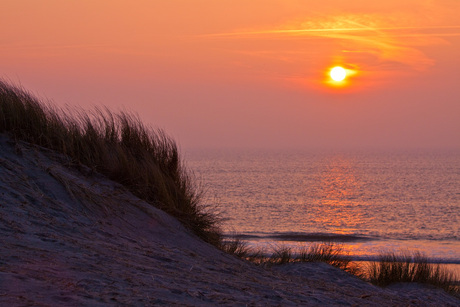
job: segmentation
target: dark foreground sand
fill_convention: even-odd
[[[331,266],[322,263],[286,265],[270,269],[265,269],[226,254],[203,242],[187,231],[173,218],[138,199],[126,191],[123,187],[85,169],[79,171],[67,169],[60,157],[48,151],[34,149],[24,144],[15,144],[0,134],[0,306],[96,306],[115,305],[126,306],[165,305],[212,306],[219,305],[282,306],[296,305],[313,306],[460,306],[460,300],[440,290],[418,285],[397,285],[384,289],[374,286]]]

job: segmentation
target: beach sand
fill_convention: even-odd
[[[398,284],[385,288],[376,287],[345,272],[324,263],[293,264],[264,268],[227,254],[202,241],[188,231],[175,219],[132,195],[122,186],[84,167],[69,167],[65,158],[50,151],[11,141],[8,137],[0,134],[0,230],[1,238],[0,261],[0,306],[102,306],[111,305],[134,306],[163,305],[201,306],[205,305],[298,306],[460,306],[460,300],[439,289],[417,284]]]

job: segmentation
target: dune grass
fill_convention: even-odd
[[[353,274],[357,276],[361,276],[361,268],[351,261],[344,251],[342,245],[331,242],[314,243],[308,246],[302,248],[295,253],[292,248],[285,246],[280,246],[275,248],[270,255],[260,250],[251,249],[245,242],[236,237],[224,243],[224,251],[250,261],[259,265],[267,266],[287,264],[288,263],[311,262],[324,262]]]
[[[229,254],[235,255],[236,256],[240,258],[246,259],[251,256],[250,255],[254,253],[247,245],[245,241],[243,241],[236,237],[234,237],[229,240],[225,241],[222,242],[222,250]]]
[[[276,264],[281,264],[293,262],[324,262],[358,276],[361,276],[361,268],[351,261],[347,254],[343,251],[343,245],[332,242],[324,242],[320,243],[314,243],[306,247],[301,248],[297,253],[293,253],[292,249],[287,247],[282,247],[277,249],[270,258],[269,262]]]
[[[331,242],[326,242],[328,243],[314,244],[310,245],[308,248],[304,249],[300,252],[299,257],[300,261],[317,262],[325,262],[333,266],[337,267],[354,275],[361,277],[362,275],[362,271],[361,267],[354,263],[348,255],[344,250],[343,245],[338,244]]]
[[[208,242],[217,246],[221,245],[221,233],[218,226],[219,219],[200,203],[201,191],[180,160],[176,144],[162,130],[155,130],[144,126],[137,116],[123,112],[114,114],[107,109],[97,109],[93,112],[69,111],[58,109],[34,97],[24,90],[6,83],[0,80],[0,133],[7,133],[16,140],[24,141],[50,149],[68,156],[75,165],[83,164],[128,188],[134,195],[171,214],[201,238]]]
[[[324,262],[341,269],[367,281],[379,286],[387,286],[393,283],[402,282],[414,282],[432,285],[442,289],[454,295],[459,296],[460,292],[458,282],[458,277],[444,267],[440,264],[430,263],[428,258],[419,252],[405,253],[390,253],[382,254],[378,261],[371,262],[368,266],[360,265],[352,261],[344,251],[342,245],[332,242],[315,243],[301,249],[295,253],[290,247],[282,246],[275,248],[271,255],[268,255],[262,251],[251,249],[245,242],[235,237],[224,244],[226,247],[225,251],[229,253],[263,266],[280,265],[290,263],[313,262]]]
[[[451,293],[459,293],[457,282],[458,278],[441,265],[427,262],[430,260],[420,252],[406,252],[401,254],[389,253],[385,253],[381,255],[379,261],[371,262],[368,271],[368,275],[371,282],[380,286],[385,286],[399,282],[414,282],[428,284],[441,288]]]

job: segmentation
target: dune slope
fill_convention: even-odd
[[[366,306],[408,305],[459,306],[460,301],[441,290],[418,286],[383,289],[371,285],[326,264],[305,264],[287,265],[272,269],[265,269],[226,254],[201,240],[187,230],[175,219],[132,195],[122,186],[82,166],[73,165],[64,157],[45,149],[14,141],[5,135],[0,135],[0,306],[28,305],[76,306],[135,305],[248,305],[355,305]]]

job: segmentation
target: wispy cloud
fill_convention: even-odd
[[[367,15],[343,15],[341,16],[322,16],[304,21],[300,21],[270,29],[262,29],[209,34],[203,37],[219,39],[249,39],[253,40],[276,39],[320,39],[337,41],[345,50],[370,54],[378,58],[382,67],[388,67],[387,62],[396,63],[417,70],[424,70],[434,64],[434,60],[427,56],[420,47],[447,42],[446,38],[460,35],[460,25],[420,25],[409,20],[410,25],[404,18],[400,19],[407,24],[398,23],[393,20],[381,16]]]
[[[368,27],[363,25],[360,27],[328,28],[297,29],[279,29],[269,30],[247,31],[223,33],[206,34],[201,36],[208,37],[239,37],[268,34],[266,35],[280,34],[297,35],[301,36],[306,35],[315,35],[328,36],[328,34],[333,35],[338,32],[365,32],[388,31],[413,30],[423,31],[424,30],[438,30],[442,29],[447,30],[460,30],[460,26],[442,26],[420,27]],[[433,35],[441,36],[460,36],[460,31],[453,33],[437,33]],[[422,36],[426,35],[429,36],[434,34],[424,33],[418,35]],[[407,35],[412,36],[408,33],[401,36]]]

